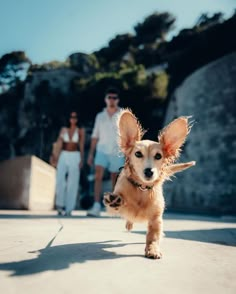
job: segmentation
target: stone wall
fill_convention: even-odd
[[[195,72],[185,80],[175,92],[170,102],[167,112],[165,123],[166,124],[176,117],[181,116],[192,116],[193,126],[183,150],[180,160],[182,162],[196,160],[197,164],[196,166],[177,175],[172,181],[165,184],[165,193],[167,206],[167,210],[176,210],[188,212],[198,212],[222,214],[231,214],[236,213],[236,122],[236,53],[233,53],[211,63]]]

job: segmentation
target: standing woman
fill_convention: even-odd
[[[57,166],[56,189],[56,208],[59,215],[65,215],[69,216],[74,209],[76,204],[77,196],[79,186],[80,172],[81,167],[82,169],[84,155],[85,133],[84,128],[77,126],[78,119],[77,112],[71,112],[69,120],[69,127],[63,127],[60,131],[59,135],[58,140],[61,140],[62,146],[62,150],[60,154]]]

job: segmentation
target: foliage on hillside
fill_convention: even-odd
[[[212,16],[205,14],[200,16],[193,28],[180,31],[171,41],[167,40],[168,33],[173,29],[175,22],[175,17],[167,12],[162,13],[153,13],[134,27],[135,34],[128,33],[116,36],[110,40],[107,46],[91,54],[76,52],[70,55],[64,62],[52,61],[48,63],[39,65],[33,64],[24,52],[18,51],[7,54],[0,58],[0,90],[1,106],[9,117],[26,115],[27,119],[15,119],[17,133],[14,133],[14,140],[10,137],[5,139],[8,128],[14,128],[13,121],[1,116],[4,127],[0,129],[0,137],[18,154],[25,154],[30,147],[20,149],[19,144],[25,147],[30,137],[38,131],[43,132],[42,128],[47,125],[47,142],[49,146],[56,135],[57,129],[67,117],[69,109],[75,109],[79,110],[81,122],[87,126],[92,125],[96,113],[104,107],[104,93],[107,87],[111,85],[116,86],[120,92],[120,104],[124,107],[130,107],[140,119],[149,137],[156,138],[157,130],[161,128],[167,105],[172,93],[189,74],[202,66],[235,50],[236,44],[234,36],[236,25],[236,13],[229,20],[224,20],[222,13],[217,13]],[[68,85],[64,85],[66,91],[62,89],[62,80],[65,73],[64,69],[73,73]],[[19,121],[29,121],[34,116],[34,124],[24,127],[24,133],[20,128]],[[44,159],[48,158],[49,148],[43,155]],[[25,96],[29,94],[31,98]]]

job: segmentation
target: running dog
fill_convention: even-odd
[[[141,140],[144,132],[138,120],[132,112],[128,109],[123,109],[118,118],[118,137],[120,149],[124,154],[126,159],[125,164],[119,175],[113,192],[104,194],[103,202],[108,212],[117,214],[126,219],[126,229],[131,230],[134,222],[148,222],[148,228],[146,238],[145,256],[149,258],[158,259],[162,257],[160,249],[160,243],[163,233],[163,214],[165,205],[163,195],[162,188],[164,181],[168,179],[176,173],[195,165],[195,161],[179,164],[173,164],[179,156],[182,147],[191,128],[187,117],[179,117],[173,121],[161,131],[156,141],[146,140]]]

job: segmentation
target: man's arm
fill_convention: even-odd
[[[94,155],[99,138],[100,120],[100,114],[96,114],[98,115],[96,116],[93,130],[91,136],[90,151],[89,149],[88,159],[87,161],[88,165],[92,166],[94,157]]]
[[[91,141],[90,148],[88,156],[88,165],[92,166],[91,165],[93,164],[93,160],[96,147],[98,140],[98,138],[92,138]]]

